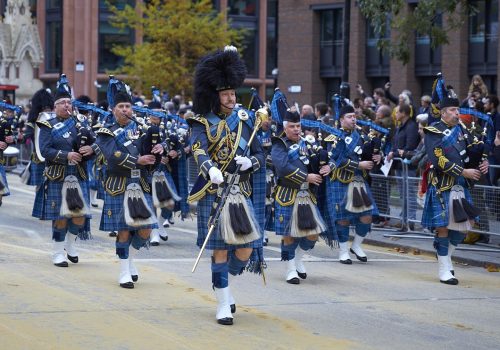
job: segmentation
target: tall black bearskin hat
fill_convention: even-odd
[[[57,83],[56,91],[54,97],[54,103],[57,103],[59,99],[67,98],[72,99],[72,93],[70,85],[69,87],[69,82],[65,74],[61,74],[61,75]]]
[[[226,46],[223,51],[219,50],[201,59],[196,68],[194,80],[194,87],[193,110],[195,113],[204,114],[211,112],[218,112],[220,108],[220,103],[218,95],[219,91],[238,88],[242,85],[247,73],[245,64],[234,46]]]
[[[107,97],[109,108],[113,109],[117,104],[125,102],[132,103],[132,100],[129,86],[117,79],[112,75],[108,76],[110,78],[107,90]]]
[[[45,89],[40,89],[35,93],[31,99],[31,106],[30,111],[28,117],[28,122],[35,122],[38,116],[43,110],[47,109],[54,110],[54,99],[52,95]]]

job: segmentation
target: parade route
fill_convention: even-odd
[[[230,327],[218,325],[215,319],[215,297],[211,289],[209,254],[205,254],[195,273],[190,273],[197,251],[195,244],[196,220],[179,220],[167,230],[170,239],[138,254],[139,281],[131,291],[118,287],[119,264],[114,252],[114,240],[98,230],[99,210],[93,209],[92,240],[78,243],[80,262],[65,268],[54,267],[51,262],[50,222],[42,222],[30,216],[35,190],[20,183],[17,175],[8,176],[12,196],[4,198],[0,213],[0,340],[2,349],[330,349],[488,349],[496,348],[500,340],[498,329],[500,293],[500,280],[498,275],[479,267],[457,265],[455,271],[461,283],[457,286],[447,286],[437,281],[435,260],[430,256],[398,253],[383,247],[365,246],[370,261],[366,264],[355,262],[350,266],[338,264],[337,251],[332,251],[322,242],[307,257],[308,278],[299,285],[288,285],[284,279],[285,267],[279,257],[279,239],[272,235],[265,251],[268,266],[265,286],[260,275],[231,278],[231,284],[237,303],[234,325]]]

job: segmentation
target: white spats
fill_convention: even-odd
[[[343,242],[339,243],[339,259],[341,263],[346,264],[350,264],[352,263],[351,258],[348,251],[348,242]]]
[[[447,284],[455,285],[458,284],[458,280],[454,278],[455,277],[451,274],[448,262],[448,256],[438,256],[439,272],[439,276],[440,282]]]
[[[229,286],[225,288],[214,288],[215,290],[216,298],[218,303],[217,308],[216,318],[219,324],[232,324],[233,317],[231,312],[230,303],[230,293]]]
[[[52,261],[54,265],[62,267],[67,267],[68,263],[66,259],[66,255],[64,250],[65,244],[64,240],[63,242],[53,242],[53,250]]]
[[[296,261],[295,258],[290,260],[286,261],[287,264],[286,281],[291,284],[299,284],[300,282],[297,271]]]
[[[125,259],[120,259],[120,271],[119,280],[120,286],[124,287],[125,288],[133,288],[133,284],[130,269],[130,263],[129,258]]]
[[[296,250],[295,260],[296,264],[296,269],[299,276],[300,277],[303,279],[305,279],[307,275],[307,272],[305,266],[303,262],[303,258],[305,253],[306,252],[299,248],[297,249]]]
[[[67,255],[73,258],[74,258],[78,257],[78,253],[76,249],[75,244],[76,235],[71,234],[67,233],[69,234],[66,234],[64,249],[66,250]]]
[[[356,234],[354,237],[351,248],[351,252],[355,254],[357,259],[363,262],[367,262],[367,257],[363,250],[362,251],[361,245],[364,239],[364,237],[362,237]]]

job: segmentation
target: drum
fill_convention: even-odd
[[[12,146],[8,146],[4,151],[3,154],[5,161],[5,162],[4,166],[6,171],[12,170],[16,168],[17,166],[19,154],[19,149],[16,148]]]

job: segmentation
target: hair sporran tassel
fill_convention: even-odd
[[[467,213],[465,211],[459,199],[453,199],[452,202],[452,207],[454,219],[455,222],[458,223],[466,222],[468,219]]]
[[[360,189],[361,195],[364,205],[364,206],[369,207],[372,205],[372,201],[370,197],[366,191],[364,187],[361,187]]]
[[[140,198],[134,198],[134,204],[138,205],[136,207],[137,218],[143,219],[147,219],[152,216],[150,212],[146,206],[142,198],[138,197]]]
[[[357,187],[354,187],[353,190],[353,207],[358,208],[363,206],[364,205],[362,196],[361,195]]]
[[[298,220],[298,228],[301,230],[314,230],[316,227],[316,223],[315,218],[310,205],[305,199],[299,199],[299,202],[297,210]]]
[[[234,218],[235,220],[239,219],[240,223],[240,230],[238,233],[243,235],[247,235],[251,233],[252,231],[252,226],[250,220],[246,211],[242,202],[238,203],[238,212],[239,216]]]
[[[130,215],[133,219],[137,218],[136,206],[133,198],[129,197],[127,201]]]
[[[461,201],[461,203],[469,219],[473,219],[477,217],[481,214],[481,211],[476,207],[469,203],[466,198],[462,198]]]

